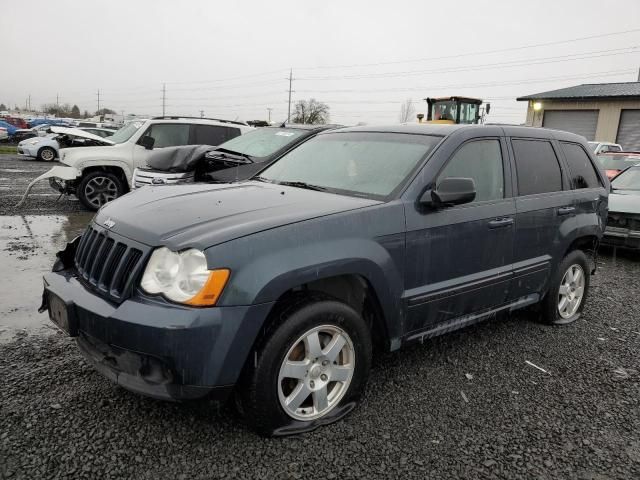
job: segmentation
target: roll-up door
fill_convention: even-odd
[[[553,129],[562,130],[583,136],[588,140],[594,140],[597,126],[599,110],[545,110],[543,120],[543,127]]]

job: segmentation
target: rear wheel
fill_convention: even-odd
[[[85,207],[93,211],[97,210],[105,204],[121,196],[125,193],[124,185],[121,179],[113,173],[101,171],[95,171],[84,175],[77,188],[77,196]]]
[[[49,147],[43,147],[38,151],[37,155],[37,159],[43,161],[54,161],[56,157],[56,152],[53,148]]]
[[[359,397],[368,377],[371,360],[371,340],[368,328],[360,315],[346,304],[324,297],[303,300],[281,311],[277,317],[284,321],[261,342],[255,362],[252,358],[244,373],[239,386],[238,397],[240,408],[248,424],[262,435],[299,433],[339,419],[349,411],[354,401]]]
[[[580,250],[573,250],[563,260],[555,275],[548,293],[542,303],[542,318],[546,323],[559,325],[572,323],[580,318],[584,307],[590,282],[590,273],[588,259],[585,253]]]

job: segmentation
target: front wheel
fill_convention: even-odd
[[[366,383],[371,363],[371,340],[369,330],[361,316],[349,306],[341,302],[325,298],[305,300],[287,309],[276,317],[285,320],[262,343],[258,349],[256,361],[252,358],[243,375],[238,394],[240,408],[250,426],[263,435],[283,435],[308,431],[341,418],[352,409]]]
[[[53,148],[49,147],[43,147],[38,151],[37,155],[37,159],[41,161],[48,161],[46,162],[54,161],[57,155],[55,150]]]
[[[83,176],[78,186],[76,194],[83,205],[90,210],[95,211],[107,203],[121,196],[125,193],[124,183],[118,176],[110,172],[99,171],[95,171]]]
[[[549,291],[542,303],[542,319],[547,323],[557,325],[568,324],[580,319],[586,300],[590,282],[590,273],[588,259],[585,253],[579,250],[573,250],[563,259],[552,281]]]

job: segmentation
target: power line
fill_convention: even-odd
[[[550,63],[557,63],[560,61],[571,61],[609,56],[621,55],[633,53],[638,53],[639,45],[616,49],[600,50],[575,54],[547,57],[542,57],[531,59],[521,59],[513,61],[503,62],[499,62],[491,64],[478,64],[470,66],[458,67],[449,67],[441,69],[429,70],[417,70],[398,72],[390,72],[367,74],[362,74],[343,76],[336,75],[332,76],[299,78],[298,80],[304,81],[319,80],[348,80],[374,78],[386,78],[421,75],[445,73],[464,72],[487,69],[536,65]],[[571,57],[580,57],[578,58],[569,58]]]
[[[399,64],[406,63],[413,63],[446,59],[457,58],[507,52],[535,48],[572,43],[581,41],[608,37],[640,32],[640,28],[599,34],[556,41],[533,44],[489,50],[484,50],[459,54],[428,57],[424,57],[416,59],[402,60],[361,64],[334,65],[330,66],[298,67],[298,70],[333,69],[336,68],[351,68]]]

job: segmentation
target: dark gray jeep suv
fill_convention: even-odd
[[[185,399],[214,395],[221,399],[234,391],[240,412],[260,434],[277,435],[306,431],[344,416],[355,404],[368,378],[373,346],[390,351],[503,313],[532,305],[548,324],[567,324],[581,317],[595,263],[595,254],[606,223],[608,184],[583,138],[569,133],[524,127],[417,125],[413,126],[347,128],[325,132],[295,148],[251,180],[233,185],[170,185],[144,188],[106,205],[97,214],[84,234],[60,252],[53,273],[45,275],[44,307],[57,325],[74,337],[86,358],[103,374],[128,389],[158,398]]]

